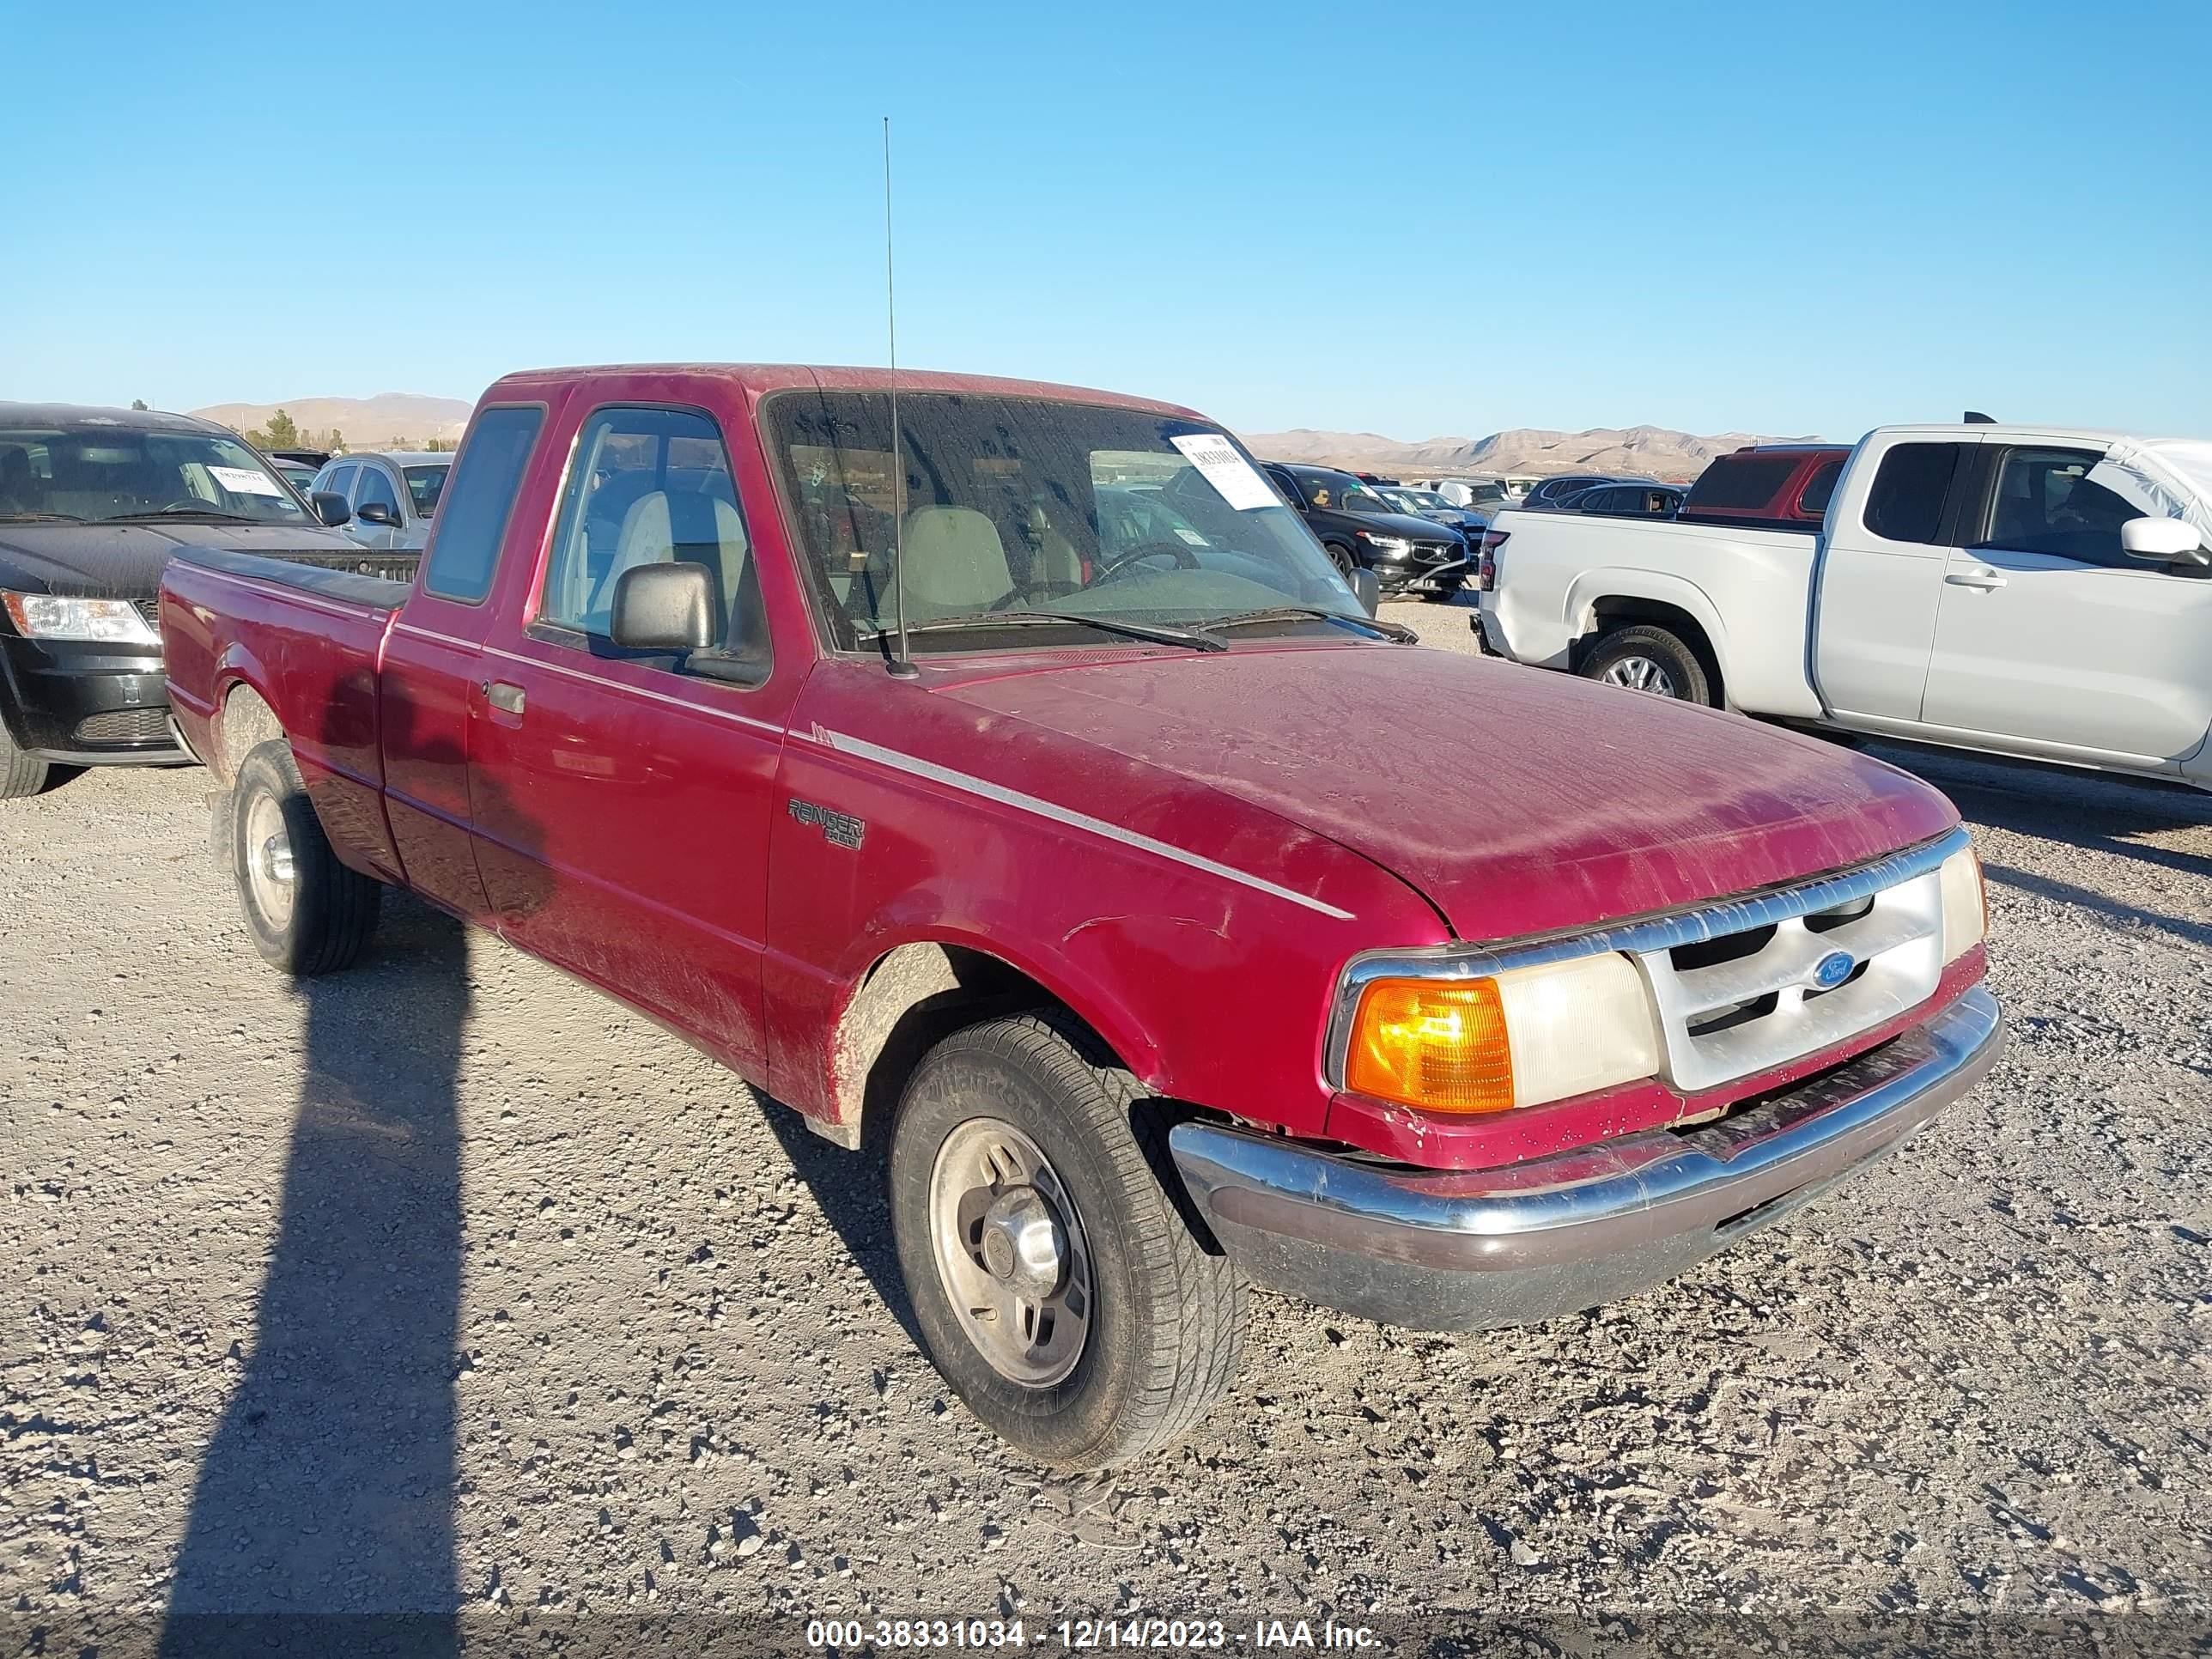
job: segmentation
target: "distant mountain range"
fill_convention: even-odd
[[[335,428],[350,448],[389,447],[395,439],[416,445],[432,439],[459,440],[472,410],[471,403],[446,398],[388,392],[365,398],[308,398],[265,404],[228,404],[189,411],[194,416],[216,422],[241,433],[260,428],[280,408],[288,413],[298,428],[319,440]]]
[[[1521,428],[1505,430],[1479,440],[1444,436],[1412,443],[1370,433],[1342,433],[1300,428],[1281,433],[1243,434],[1248,446],[1262,459],[1331,465],[1404,477],[1476,473],[1547,476],[1573,471],[1640,474],[1673,482],[1693,478],[1713,457],[1757,441],[1800,441],[1736,432],[1704,436],[1647,425],[1622,428],[1594,428],[1577,433]]]

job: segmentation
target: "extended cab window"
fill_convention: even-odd
[[[2103,566],[2143,568],[2123,552],[2120,526],[2142,511],[2087,476],[2105,457],[2096,450],[2016,448],[2008,451],[1997,472],[1986,538],[1976,545],[1993,549],[2048,554]]]
[[[1935,544],[1940,534],[1954,478],[1966,446],[1955,443],[1899,443],[1887,451],[1869,495],[1864,514],[1865,527],[1877,536],[1895,542]]]
[[[501,407],[486,410],[478,419],[456,466],[422,572],[422,586],[426,592],[468,604],[480,603],[489,592],[501,544],[527,463],[544,419],[544,410],[534,407]]]
[[[757,580],[750,569],[748,538],[721,433],[712,419],[699,411],[651,407],[602,408],[588,419],[579,435],[537,616],[538,621],[604,640],[608,634],[615,585],[623,573],[647,564],[684,561],[701,564],[713,575],[714,634],[718,639],[757,629],[761,613]]]

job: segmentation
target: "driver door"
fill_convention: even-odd
[[[2147,563],[2122,551],[2119,527],[2141,510],[2087,476],[2105,459],[2102,448],[2014,443],[1989,457],[1990,489],[1967,541],[1948,556],[1923,712],[1923,723],[1969,736],[1989,747],[2038,757],[2169,770],[2202,744],[2212,720],[2212,678],[2203,668],[2212,641],[2212,581],[2200,567]]]

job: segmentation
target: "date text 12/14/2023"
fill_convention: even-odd
[[[1368,1626],[1339,1624],[1331,1617],[1322,1620],[1264,1619],[1233,1626],[1221,1620],[1133,1618],[1062,1620],[1032,1626],[1025,1620],[819,1620],[809,1621],[805,1637],[809,1649],[837,1652],[891,1650],[996,1650],[1055,1645],[1064,1650],[1213,1650],[1238,1648],[1264,1650],[1370,1650],[1380,1645],[1376,1634]]]

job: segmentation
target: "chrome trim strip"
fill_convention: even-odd
[[[2002,1012],[1985,988],[1975,987],[1936,1019],[1831,1073],[1729,1118],[1690,1131],[1651,1130],[1506,1168],[1471,1173],[1407,1171],[1371,1166],[1272,1137],[1199,1121],[1179,1124],[1170,1133],[1172,1153],[1200,1210],[1218,1229],[1301,1239],[1346,1255],[1447,1273],[1547,1269],[1632,1251],[1656,1242],[1711,1230],[1716,1247],[1752,1230],[1750,1211],[1775,1203],[1759,1222],[1895,1147],[1981,1080],[2002,1052]]]
[[[1711,939],[1841,906],[1938,868],[1945,860],[1972,844],[1961,826],[1935,840],[1830,877],[1583,933],[1498,945],[1458,945],[1367,952],[1352,958],[1340,975],[1325,1053],[1325,1073],[1332,1087],[1341,1089],[1352,1012],[1366,984],[1377,978],[1404,976],[1456,980],[1486,976],[1510,969],[1545,965],[1605,952],[1638,954]]]
[[[880,764],[1158,856],[1339,920],[1354,921],[1353,914],[1310,896],[1158,840],[1020,792],[817,726],[813,738],[836,751],[875,761]]]

